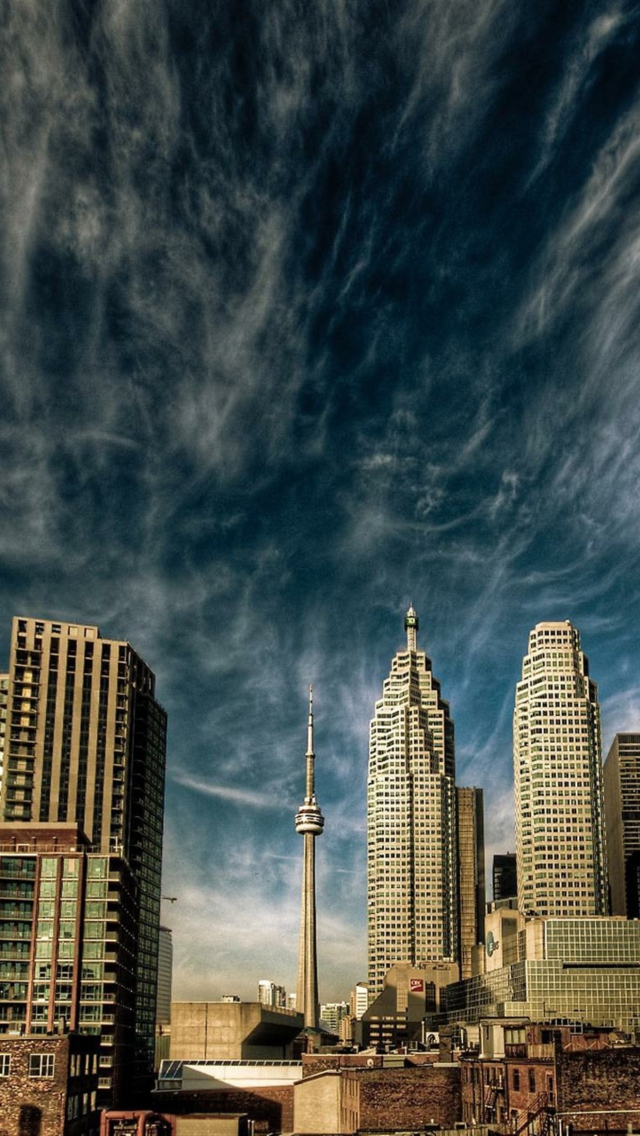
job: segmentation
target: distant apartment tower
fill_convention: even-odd
[[[368,985],[366,982],[358,982],[350,994],[350,1013],[353,1018],[360,1020],[367,1009],[369,1004]]]
[[[9,674],[0,674],[0,793],[1,795],[4,769],[6,738],[6,724]]]
[[[321,1021],[328,1029],[333,1034],[338,1035],[340,1030],[340,1021],[349,1015],[349,1007],[347,1003],[343,1002],[328,1003],[320,1005],[320,1017]]]
[[[538,623],[530,634],[528,652],[523,661],[522,680],[517,684],[514,718],[514,763],[518,904],[520,911],[544,916],[583,916],[607,914],[608,903],[601,753],[600,715],[596,685],[589,676],[588,660],[582,652],[579,631],[568,621]]]
[[[381,993],[386,973],[396,962],[417,965],[457,958],[459,944],[454,729],[447,702],[442,699],[439,682],[433,676],[431,659],[417,648],[418,617],[412,606],[405,617],[406,647],[395,655],[370,727],[367,815],[368,975],[370,999]]]
[[[160,926],[159,930],[158,951],[158,971],[156,1017],[156,1025],[161,1026],[166,1026],[170,1024],[171,1016],[173,953],[172,930],[164,926]]]
[[[516,853],[494,854],[492,867],[493,889],[493,901],[497,902],[517,897],[517,858]]]
[[[604,767],[604,783],[605,809],[611,902],[613,915],[623,915],[630,919],[640,919],[640,733],[617,733],[611,746]]]
[[[125,859],[136,887],[135,1054],[130,1070],[136,1083],[153,1070],[156,999],[166,737],[166,714],[155,699],[155,675],[126,641],[103,639],[95,626],[18,617],[13,620],[9,674],[5,771],[0,799],[0,820],[4,823],[74,823],[86,833],[92,851]]]
[[[457,787],[457,801],[458,833],[458,874],[460,945],[459,955],[460,963],[460,976],[464,978],[472,976],[472,953],[475,946],[483,941],[486,898],[485,894],[484,843],[484,817],[483,790],[478,788]]]
[[[263,1005],[281,1008],[287,1008],[287,995],[284,987],[269,980],[261,979],[258,983],[258,1002]]]

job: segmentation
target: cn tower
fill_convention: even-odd
[[[323,833],[324,819],[316,800],[314,780],[315,755],[314,750],[313,691],[309,686],[309,707],[306,761],[306,791],[304,802],[295,818],[296,832],[303,835],[304,841],[299,959],[296,1002],[297,1011],[303,1014],[305,1027],[319,1028],[319,1011],[317,965],[315,883],[315,839]]]

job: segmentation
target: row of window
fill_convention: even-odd
[[[30,1054],[29,1059],[28,1076],[34,1078],[53,1078],[55,1070],[55,1056],[52,1052],[42,1054]],[[0,1077],[8,1077],[11,1073],[11,1055],[0,1053]]]

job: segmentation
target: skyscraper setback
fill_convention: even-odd
[[[412,606],[405,616],[406,648],[395,655],[371,724],[368,778],[367,823],[368,961],[370,998],[379,995],[386,972],[396,963],[419,964],[457,959],[459,941],[454,733],[448,703],[441,696],[439,683],[433,676],[431,659],[417,648],[418,617]]]
[[[90,852],[122,857],[130,870],[135,888],[135,1009],[136,1063],[139,1071],[153,1068],[166,738],[166,715],[155,699],[155,675],[126,641],[102,639],[97,627],[19,617],[13,621],[7,702],[6,744],[3,783],[0,798],[0,819],[8,825],[73,823],[87,835]]]
[[[518,904],[521,911],[544,916],[583,916],[607,914],[608,904],[601,754],[600,715],[596,685],[589,676],[588,660],[581,650],[579,631],[568,621],[538,623],[529,636],[528,652],[523,661],[522,680],[517,684],[514,717],[514,762]]]

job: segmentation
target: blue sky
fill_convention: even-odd
[[[127,637],[156,671],[158,695],[170,714],[165,856],[166,921],[175,928],[175,997],[254,996],[260,977],[295,987],[301,846],[292,822],[303,793],[307,684],[316,690],[317,793],[327,821],[318,849],[321,1000],[341,999],[365,972],[365,790],[368,722],[411,601],[456,725],[459,782],[484,786],[489,851],[513,849],[511,710],[529,629],[540,619],[570,619],[580,628],[602,701],[606,746],[615,730],[640,727],[639,565],[640,134],[639,9],[626,2],[518,5],[508,0],[320,0],[316,3],[203,0],[118,0],[114,3],[27,0],[11,7],[0,31],[2,126],[1,194],[0,646],[6,658],[13,613],[96,622],[106,636]]]

